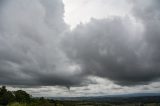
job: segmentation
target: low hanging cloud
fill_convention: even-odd
[[[25,1],[19,0],[1,0],[0,7],[0,84],[15,85],[40,86],[56,85],[67,86],[80,86],[84,84],[88,84],[93,82],[88,80],[88,76],[95,76],[105,78],[110,80],[117,84],[124,85],[130,85],[145,84],[159,79],[160,75],[160,54],[159,42],[160,40],[160,30],[159,32],[160,23],[159,0],[154,0],[146,3],[145,0],[129,2],[133,4],[132,18],[128,17],[113,17],[110,19],[92,19],[88,24],[81,24],[71,31],[70,32],[68,25],[63,21],[64,10],[64,6],[61,0],[29,0]]]

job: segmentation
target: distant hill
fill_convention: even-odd
[[[160,93],[133,93],[135,94],[131,94],[117,95],[112,95],[102,96],[86,97],[60,97],[56,98],[58,97],[52,97],[48,99],[51,99],[57,100],[70,101],[82,101],[101,102],[116,103],[160,103]]]
[[[132,93],[130,94],[125,94],[113,95],[99,96],[100,97],[141,97],[148,96],[146,97],[151,96],[160,96],[160,93]]]

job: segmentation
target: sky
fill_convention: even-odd
[[[160,1],[158,0],[77,0],[0,0],[0,85],[6,85],[11,90],[23,89],[34,96],[59,97],[86,96],[96,96],[113,95],[133,93],[153,93],[160,92],[160,35]]]

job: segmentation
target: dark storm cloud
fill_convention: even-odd
[[[2,0],[0,6],[0,84],[28,86],[46,86],[50,85],[73,86],[79,86],[95,82],[89,80],[88,77],[92,76],[96,76],[109,79],[120,85],[129,85],[144,84],[159,79],[160,75],[160,48],[159,44],[160,38],[160,23],[159,0],[154,0],[145,2],[145,0],[131,2],[133,5],[133,15],[136,20],[133,22],[133,20],[127,17],[112,17],[112,19],[103,19],[99,20],[93,19],[87,24],[80,24],[71,32],[63,20],[64,6],[61,0],[29,0],[25,1],[19,0]],[[134,23],[137,21],[141,24]]]
[[[145,29],[145,33],[144,38],[146,41],[148,45],[148,47],[152,49],[151,54],[151,59],[153,63],[153,64],[157,65],[155,64],[159,65],[160,59],[160,45],[159,47],[160,41],[160,29],[159,31],[160,25],[160,11],[159,13],[160,5],[160,1],[158,0],[154,0],[154,3],[153,1],[149,1],[145,3],[143,7],[139,7],[139,9],[135,7],[134,10],[135,17],[136,16],[141,20],[144,25]],[[142,4],[143,3],[139,1],[135,1],[137,5],[138,4]]]
[[[29,0],[25,1],[19,0],[7,0],[1,1],[0,14],[0,84],[15,85],[27,85],[31,86],[54,85],[60,85],[64,86],[79,85],[83,79],[83,77],[77,75],[81,74],[76,72],[76,73],[72,72],[67,68],[70,67],[70,62],[65,55],[59,48],[59,42],[64,31],[67,30],[67,25],[64,23],[63,18],[64,10],[64,6],[61,0]]]
[[[160,40],[160,14],[159,10],[160,8],[160,4],[158,0],[149,1],[143,1],[145,0],[139,1],[138,0],[133,2],[133,9],[134,17],[136,21],[140,21],[142,25],[141,26],[142,31],[139,30],[140,26],[138,24],[139,28],[134,26],[131,22],[131,20],[127,18],[113,17],[113,19],[95,20],[91,20],[89,24],[83,25],[79,25],[76,29],[69,33],[64,42],[65,47],[65,51],[67,52],[69,57],[81,65],[84,74],[92,75],[101,77],[109,79],[120,85],[130,85],[145,84],[151,82],[160,78],[160,48],[159,44]],[[67,49],[66,47],[67,44]]]

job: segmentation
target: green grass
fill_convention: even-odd
[[[6,106],[56,106],[54,104],[48,103],[27,103],[29,104],[24,103],[20,103],[14,102],[16,103],[13,103]],[[59,106],[64,106],[62,105],[56,105]]]
[[[28,106],[28,105],[24,103],[25,104],[21,104],[16,102],[16,103],[9,104],[8,106]]]

